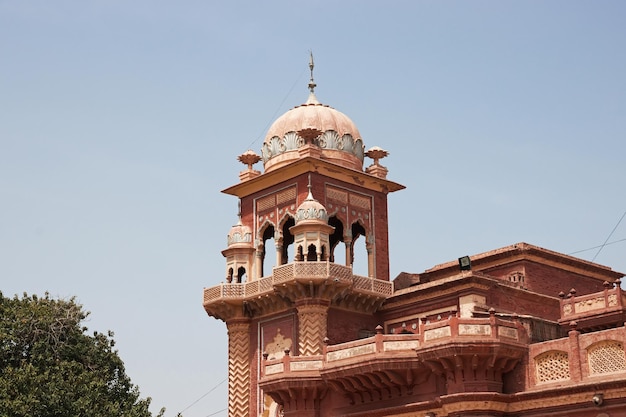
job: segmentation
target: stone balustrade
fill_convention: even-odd
[[[271,276],[243,283],[222,283],[217,286],[204,289],[204,304],[213,303],[219,301],[223,301],[254,298],[274,291],[275,286],[301,281],[328,281],[333,284],[351,286],[353,291],[363,293],[375,295],[381,297],[387,297],[393,294],[393,286],[392,282],[361,276],[353,275],[351,267],[329,262],[293,262],[273,268]]]
[[[575,320],[581,317],[603,312],[623,310],[626,306],[626,297],[620,287],[621,280],[617,280],[615,285],[605,282],[604,291],[591,294],[577,296],[574,288],[566,295],[562,293],[560,294],[561,300],[561,320]]]
[[[307,357],[287,355],[280,360],[263,361],[264,376],[268,377],[299,370],[326,370],[347,365],[366,363],[363,358],[369,356],[369,360],[404,357],[411,358],[419,356],[420,351],[426,351],[441,345],[453,343],[461,346],[464,342],[474,346],[481,343],[499,343],[524,344],[529,342],[524,328],[517,320],[509,321],[497,318],[494,311],[490,311],[490,316],[486,318],[459,318],[454,316],[431,323],[427,323],[425,319],[421,321],[418,333],[396,334],[383,334],[383,329],[379,325],[376,335],[366,338],[333,345],[325,345],[322,355]]]

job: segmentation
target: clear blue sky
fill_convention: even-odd
[[[111,1],[0,1],[0,288],[6,295],[49,292],[62,297],[75,296],[92,314],[88,327],[102,331],[112,329],[132,380],[172,417],[216,386],[215,390],[184,412],[185,417],[226,416],[226,388],[227,342],[225,326],[203,313],[201,288],[218,284],[226,276],[223,256],[227,231],[236,222],[237,200],[219,191],[238,182],[238,155],[250,148],[259,153],[265,130],[275,117],[307,99],[308,49],[315,51],[317,99],[349,115],[359,128],[367,148],[378,145],[391,153],[382,163],[389,168],[389,178],[408,187],[389,196],[392,278],[402,271],[419,272],[442,262],[523,241],[568,254],[603,244],[626,210],[625,173],[626,145],[626,1],[311,1],[307,2]],[[606,247],[577,253],[626,273],[626,218],[615,230]]]

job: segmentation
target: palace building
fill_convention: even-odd
[[[259,155],[251,150],[237,157],[246,167],[240,174],[238,183],[222,191],[239,199],[239,222],[228,232],[223,283],[204,289],[203,306],[208,315],[226,322],[228,334],[228,417],[484,417],[626,417],[626,296],[620,287],[621,274],[607,267],[522,242],[442,264],[420,273],[404,273],[390,277],[387,212],[387,195],[405,187],[387,178],[388,170],[379,162],[389,153],[378,146],[367,149],[355,124],[345,114],[317,101],[311,60],[310,94],[306,102],[282,114],[269,128]],[[367,273],[354,274],[354,263],[359,261]],[[263,172],[253,168],[262,160]],[[373,161],[366,168],[365,156]]]

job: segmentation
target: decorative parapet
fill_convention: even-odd
[[[603,291],[591,294],[587,294],[578,296],[575,289],[571,289],[567,295],[563,293],[559,294],[560,298],[561,317],[559,321],[562,325],[568,325],[572,320],[577,321],[579,329],[587,328],[587,324],[592,325],[597,328],[603,325],[607,327],[623,323],[626,310],[626,295],[620,286],[621,281],[619,279],[613,284],[605,282]]]
[[[529,345],[529,386],[542,389],[547,383],[559,386],[566,386],[602,380],[606,379],[609,374],[612,380],[626,380],[626,328],[621,327],[589,333],[580,333],[577,329],[577,322],[571,322],[568,337]]]
[[[268,376],[293,371],[293,363],[301,361],[314,361],[316,365],[321,364],[318,369],[325,372],[348,365],[357,365],[362,364],[367,367],[372,361],[388,358],[398,359],[399,357],[416,358],[423,352],[431,352],[439,346],[451,344],[462,347],[465,342],[473,347],[482,343],[493,344],[507,344],[524,346],[528,342],[524,327],[517,321],[508,321],[497,318],[492,313],[489,318],[466,318],[462,319],[454,316],[431,324],[426,324],[424,319],[419,326],[419,333],[397,334],[383,334],[380,326],[377,334],[371,337],[325,347],[323,355],[286,357],[278,360],[264,362],[264,375]],[[278,371],[279,365],[283,366],[282,370]]]
[[[297,356],[293,357],[286,354],[283,358],[271,361],[267,361],[267,354],[264,354],[264,361],[265,365],[262,370],[264,377],[270,377],[277,374],[281,374],[282,377],[288,374],[319,373],[319,371],[323,366],[323,355],[301,356]]]
[[[312,281],[317,283],[326,281],[330,284],[336,285],[351,286],[353,291],[358,293],[372,295],[383,298],[393,295],[393,282],[355,275],[354,276],[350,267],[330,262],[294,262],[274,268],[272,275],[261,279],[243,283],[222,283],[217,286],[204,289],[204,306],[218,302],[250,299],[273,293],[276,286],[291,283]]]

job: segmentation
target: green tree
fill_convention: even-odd
[[[42,299],[35,295],[7,298],[0,291],[0,416],[25,417],[152,417],[149,410],[150,398],[141,399],[138,389],[126,374],[123,362],[114,348],[113,332],[87,334],[88,329],[81,324],[88,315],[73,298],[69,300],[53,299],[47,293]],[[165,409],[161,409],[159,416],[163,415]]]

